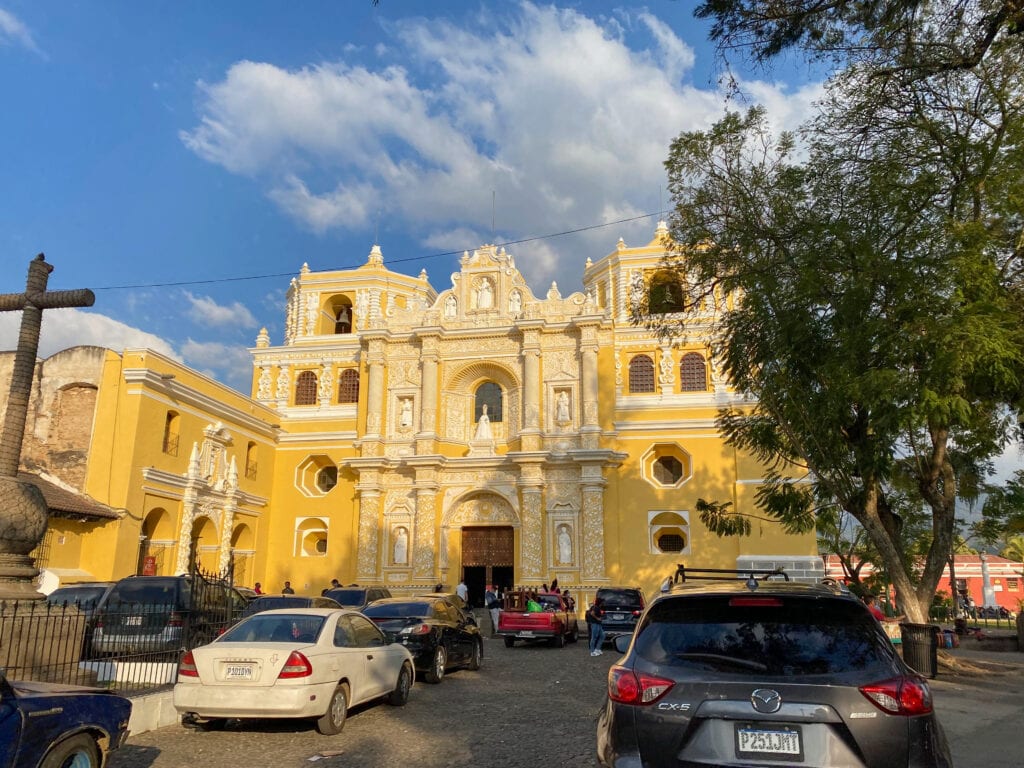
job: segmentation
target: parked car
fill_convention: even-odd
[[[341,608],[342,606],[333,599],[319,596],[303,596],[291,594],[264,594],[256,597],[248,603],[242,612],[242,618],[269,610],[288,608]]]
[[[322,596],[333,599],[343,607],[361,610],[367,605],[377,600],[389,598],[392,596],[389,590],[384,587],[361,587],[354,585],[346,587],[342,587],[326,590]]]
[[[227,583],[183,575],[179,576],[132,576],[119,580],[101,601],[94,616],[92,650],[97,653],[116,654],[177,650],[205,643],[239,619],[248,601]]]
[[[499,611],[496,635],[503,637],[506,648],[512,648],[517,640],[532,642],[542,640],[557,648],[562,648],[567,643],[576,643],[579,636],[579,623],[574,611],[563,596],[557,593],[540,593],[533,596],[541,607],[540,611],[528,611],[527,601],[530,596],[525,591],[506,593],[504,607]]]
[[[605,642],[611,642],[620,635],[631,635],[635,630],[638,621],[646,605],[644,594],[640,587],[602,587],[597,590],[595,598],[602,600],[602,627],[606,633]]]
[[[377,601],[363,610],[363,614],[375,622],[385,633],[389,640],[399,643],[408,649],[412,655],[417,669],[428,683],[440,683],[449,669],[461,666],[473,671],[480,668],[483,656],[482,636],[475,621],[451,601],[438,595],[419,597],[393,598]]]
[[[50,606],[74,606],[88,616],[92,615],[100,601],[112,587],[115,582],[89,582],[66,585],[58,588],[45,597],[47,602]]]
[[[620,635],[613,645],[626,655],[609,671],[607,700],[597,723],[597,752],[603,766],[776,765],[887,767],[894,766],[951,766],[952,762],[944,732],[934,712],[929,684],[904,663],[867,608],[841,585],[803,584],[765,580],[767,573],[707,571],[710,581],[699,571],[681,568],[647,607],[632,638]]]
[[[349,708],[382,697],[390,704],[402,707],[407,701],[415,676],[411,653],[399,643],[390,643],[380,629],[360,613],[346,609],[309,608],[276,610],[259,613],[244,619],[210,644],[186,652],[181,659],[172,701],[184,724],[195,724],[210,728],[222,728],[228,718],[312,718],[321,734],[332,735],[342,731]]]
[[[102,599],[113,586],[114,582],[90,582],[69,585],[56,589],[47,596],[46,600],[51,609],[63,611],[68,607],[72,607],[78,610],[85,618],[84,625],[80,627],[82,635],[82,641],[80,647],[80,657],[87,660],[92,654],[92,640],[95,622],[93,617],[98,606]]]
[[[0,768],[99,768],[106,764],[107,755],[122,746],[127,736],[132,704],[130,700],[106,690],[52,683],[9,681],[0,669]]]

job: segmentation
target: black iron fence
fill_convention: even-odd
[[[178,663],[183,652],[211,641],[239,618],[245,601],[224,579],[210,580],[197,573],[190,576],[165,578],[188,581],[172,601],[150,599],[118,600],[116,587],[96,608],[72,603],[51,604],[45,601],[0,601],[0,664],[9,680],[56,682],[108,688],[124,695],[137,695],[171,687],[176,680]],[[124,593],[145,597],[146,590],[126,589]],[[119,582],[136,588],[138,576]]]

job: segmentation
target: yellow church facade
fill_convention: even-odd
[[[585,599],[603,585],[641,585],[650,595],[677,563],[722,568],[784,567],[796,577],[819,577],[823,570],[813,534],[786,535],[776,523],[754,524],[751,536],[719,538],[705,529],[694,511],[698,499],[731,502],[740,513],[752,514],[762,468],[726,444],[714,422],[719,407],[744,402],[717,370],[699,314],[684,344],[672,345],[629,318],[632,305],[644,292],[667,289],[660,265],[668,230],[661,224],[649,244],[633,248],[620,241],[612,253],[583,265],[583,291],[562,296],[556,285],[536,297],[506,249],[488,245],[463,254],[443,291],[432,287],[424,272],[415,277],[390,270],[376,245],[361,268],[315,273],[304,266],[289,287],[283,338],[276,343],[262,330],[253,349],[252,395],[247,397],[150,350],[93,351],[76,383],[94,386],[94,417],[78,491],[120,513],[118,518],[66,534],[64,556],[50,538],[47,566],[109,579],[133,573],[180,573],[194,557],[209,571],[233,566],[236,580],[275,592],[287,579],[301,593],[316,594],[335,577],[344,583],[382,584],[398,595],[465,580],[476,597],[487,583],[537,586],[555,580]],[[39,444],[25,454],[45,466],[49,424],[33,431]],[[668,286],[665,312],[683,309],[682,286]],[[53,357],[40,364],[44,383],[58,373]],[[68,391],[66,382],[43,386],[39,393]]]

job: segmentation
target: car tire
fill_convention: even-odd
[[[572,631],[569,634],[567,638],[569,643],[574,643],[578,642],[579,638],[579,629],[578,622],[574,624]]]
[[[559,633],[551,638],[551,646],[558,648],[564,648],[566,642],[566,638],[565,634]]]
[[[387,704],[394,706],[404,706],[408,701],[410,692],[413,682],[413,672],[411,666],[407,663],[403,663],[395,688],[387,695]]]
[[[515,639],[511,637],[506,636],[504,639],[504,643],[506,648],[510,648],[514,647]]]
[[[482,641],[475,641],[467,664],[467,669],[471,671],[476,671],[480,669],[483,655]]]
[[[426,672],[424,678],[428,683],[437,684],[441,682],[445,674],[447,655],[446,648],[442,645],[438,645],[435,650],[430,667]]]
[[[343,684],[337,687],[330,700],[329,706],[323,716],[316,720],[316,730],[323,735],[335,735],[341,732],[344,726],[347,715],[348,699],[348,688]]]
[[[40,768],[62,768],[66,765],[74,766],[74,768],[99,768],[101,761],[99,750],[95,740],[87,734],[76,734],[52,747],[40,764]]]

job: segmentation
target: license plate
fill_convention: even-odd
[[[525,637],[531,636],[534,634],[533,631],[529,630],[519,631],[519,635]]]
[[[620,621],[625,619],[625,615],[623,614],[617,613],[619,614],[612,614],[611,617],[613,620]]]
[[[226,666],[225,674],[225,678],[230,679],[252,679],[254,672],[254,666],[250,664],[235,664]]]
[[[798,757],[802,758],[802,750],[800,740],[800,730],[796,728],[766,729],[753,727],[749,725],[736,725],[736,741],[737,755],[741,757],[754,754],[763,756]]]
[[[141,626],[143,622],[143,616],[127,616],[124,622],[126,626]]]

